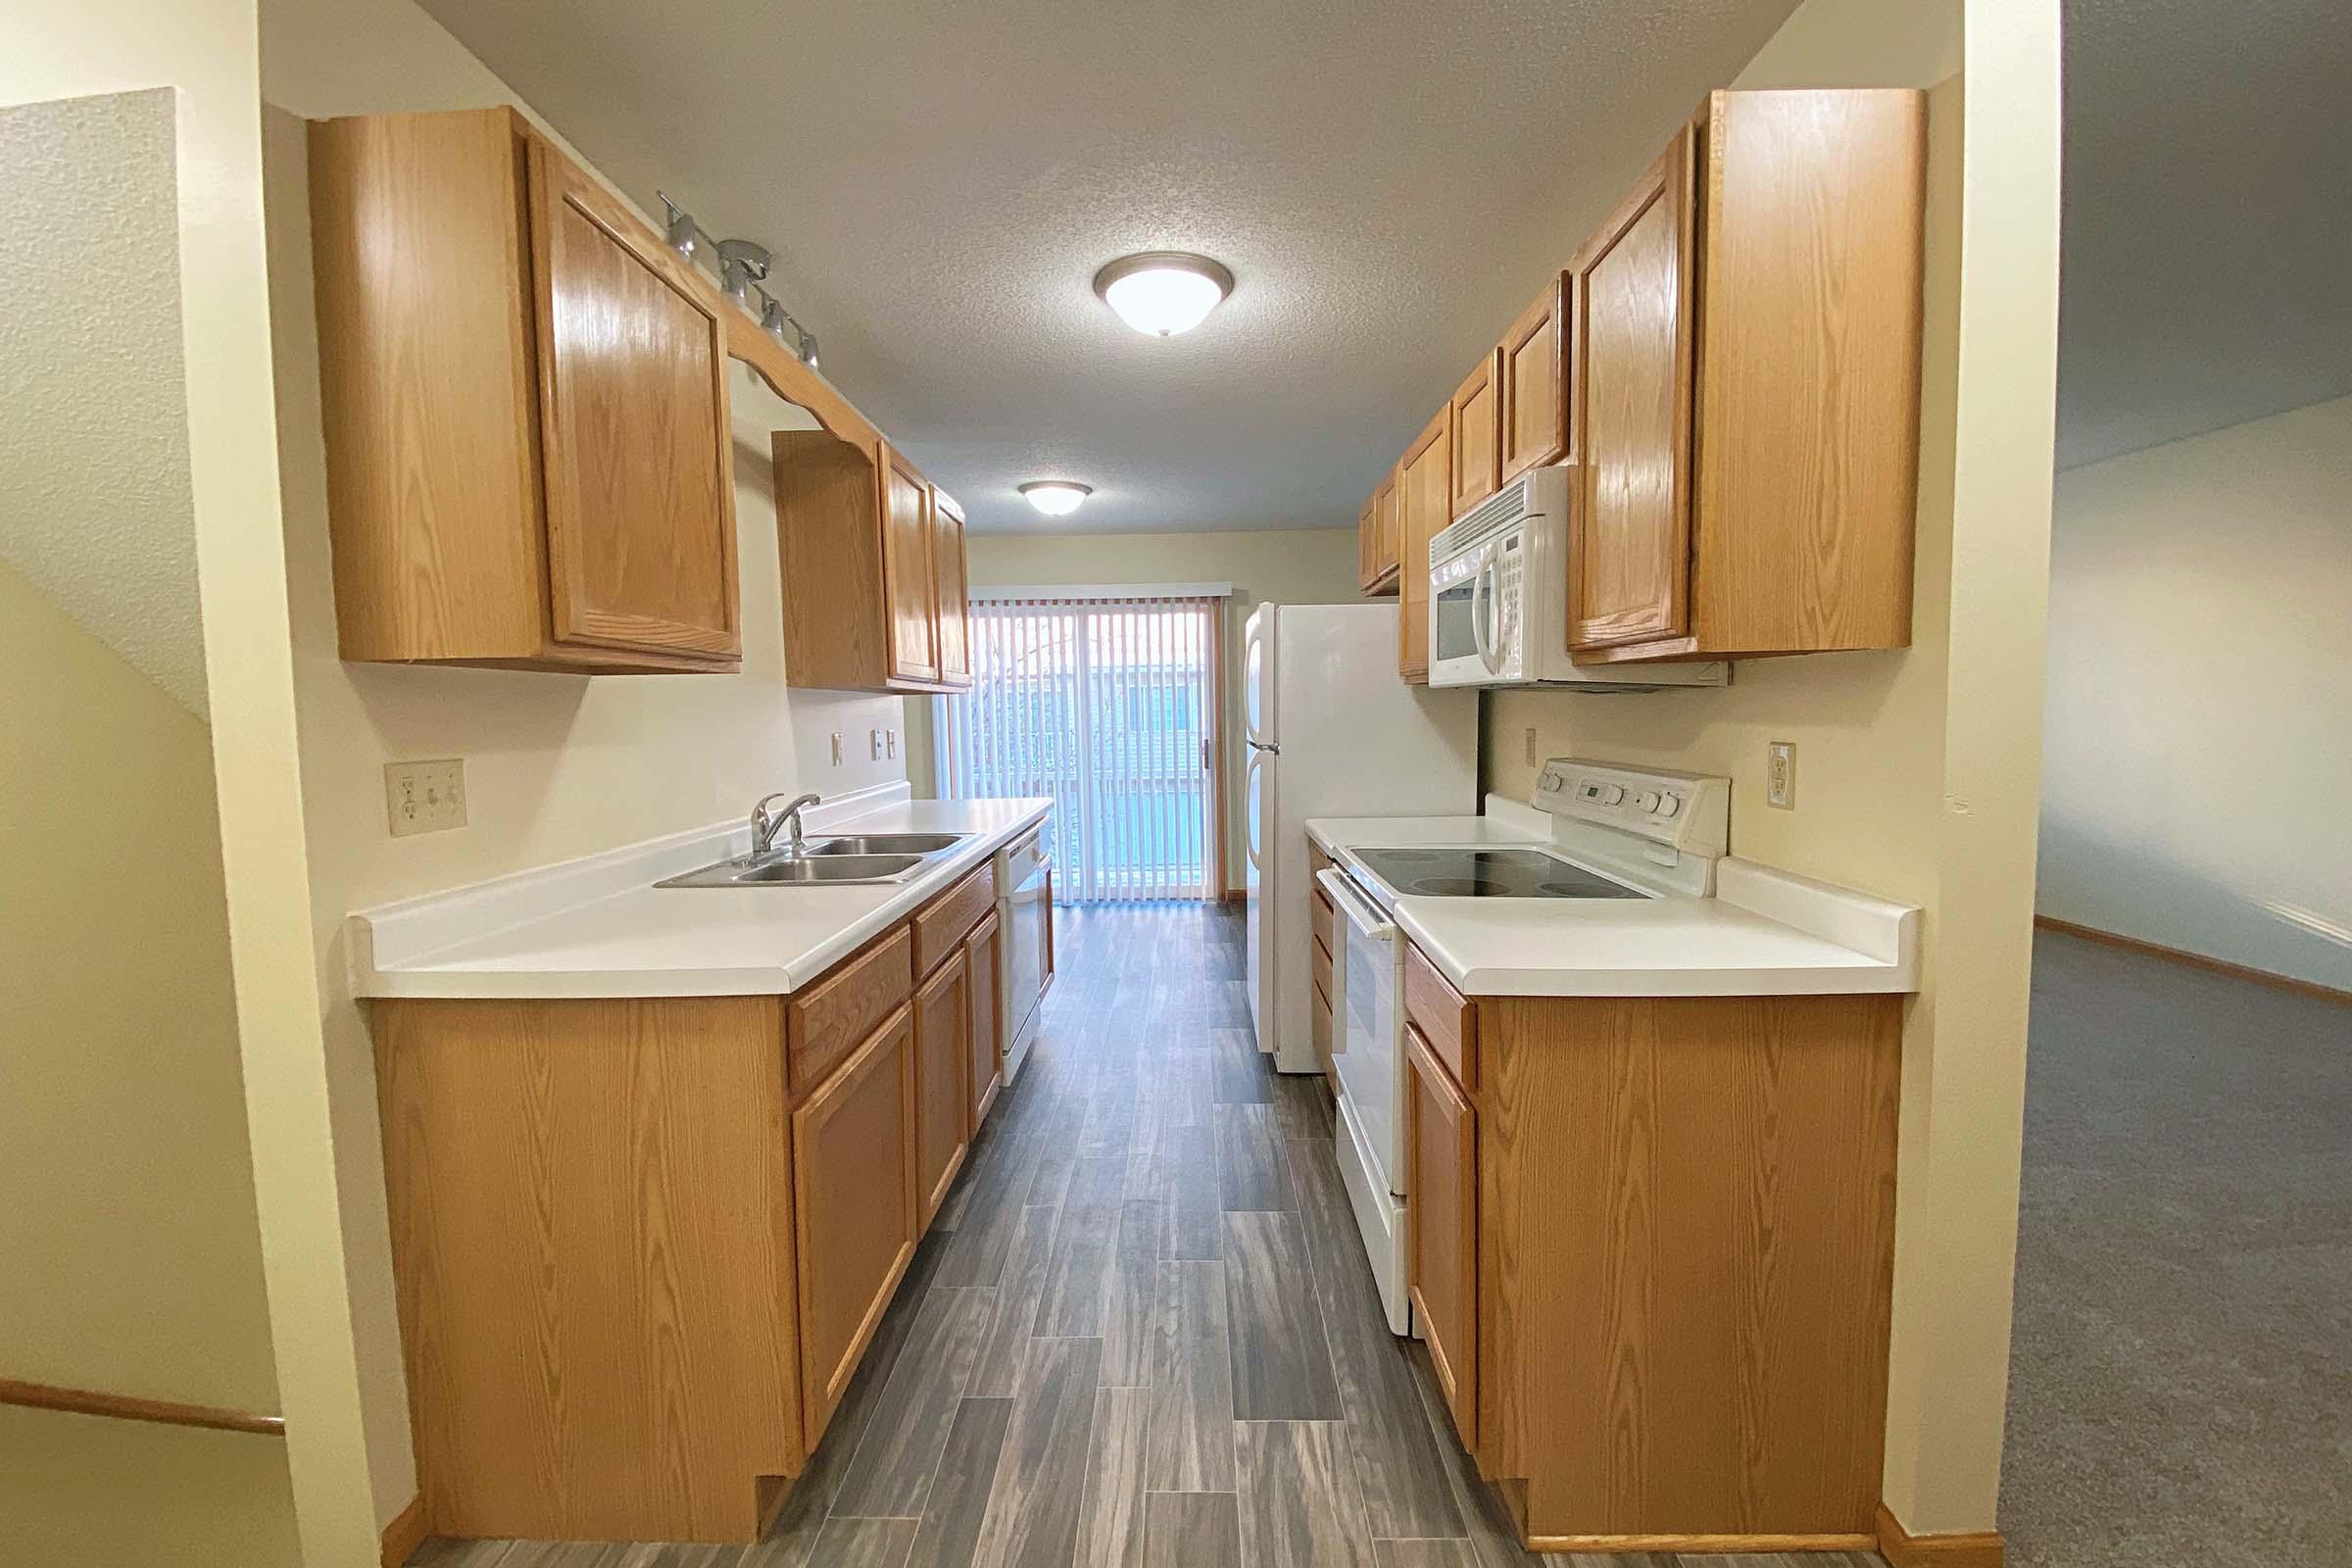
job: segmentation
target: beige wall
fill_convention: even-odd
[[[2052,559],[2050,648],[2038,900],[2042,913],[2292,976],[2352,990],[2352,833],[2344,826],[2342,787],[2352,776],[2352,704],[2344,697],[2352,641],[2352,398],[2342,398],[2074,469],[2058,476]]]
[[[1225,765],[1228,808],[1223,836],[1227,885],[1240,888],[1244,872],[1245,838],[1237,808],[1243,783],[1239,744],[1241,629],[1250,608],[1261,602],[1305,604],[1356,602],[1356,532],[1352,524],[1343,529],[1098,534],[1054,531],[972,534],[968,541],[970,573],[973,586],[1230,582],[1235,586],[1226,618]],[[907,774],[918,794],[930,794],[935,772],[929,699],[909,699],[906,705]]]
[[[1807,0],[1739,81],[1742,86],[1934,84],[1915,623],[1909,650],[1741,662],[1730,689],[1603,699],[1568,694],[1499,694],[1488,702],[1484,746],[1490,788],[1524,797],[1534,778],[1525,758],[1574,753],[1730,775],[1733,853],[1925,906],[1923,990],[1906,1014],[1895,1304],[1885,1498],[1915,1533],[1993,1528],[2005,1394],[2030,943],[2055,329],[2056,7],[1979,4],[1949,4],[1897,9],[1846,0]],[[1768,809],[1762,796],[1769,741],[1796,744],[1796,810]],[[1952,75],[1964,49],[1971,93]]]
[[[335,1122],[334,1146],[375,1516],[386,1521],[416,1494],[390,1268],[370,1051],[363,1015],[348,995],[340,923],[349,910],[742,814],[768,790],[848,791],[902,776],[899,760],[866,761],[865,730],[900,724],[899,700],[789,690],[784,684],[779,569],[766,431],[801,418],[738,368],[734,379],[743,669],[737,675],[618,677],[346,664],[337,658],[317,370],[302,117],[516,103],[505,85],[407,0],[270,0],[262,16],[270,253],[284,516],[317,970]],[[465,758],[469,826],[397,841],[387,835],[381,768],[390,759]],[[830,735],[843,732],[845,764],[830,764]]]
[[[299,1433],[270,1456],[199,1479],[201,1442],[146,1446],[107,1477],[82,1469],[89,1504],[138,1494],[187,1497],[190,1488],[229,1488],[215,1517],[282,1516],[288,1475],[317,1561],[347,1560],[373,1537],[357,1509],[337,1514],[335,1473],[352,1474],[357,1424],[337,1363],[348,1369],[349,1333],[340,1320],[341,1276],[333,1242],[308,1227],[320,1213],[320,1161],[302,1158],[305,1135],[321,1133],[316,1024],[306,1022],[309,965],[299,962],[307,923],[294,793],[292,709],[287,689],[261,236],[255,17],[251,0],[127,0],[101,13],[67,0],[24,0],[10,9],[7,49],[0,49],[0,104],[172,88],[180,366],[162,354],[136,368],[151,382],[114,380],[157,401],[159,419],[178,420],[185,447],[204,665],[236,1018],[278,1398]],[[74,1459],[62,1436],[15,1476],[58,1478],[66,1465],[102,1466],[139,1446],[128,1440],[94,1439]],[[9,1441],[47,1444],[60,1429],[18,1422]],[[27,1478],[46,1511],[70,1483]],[[270,1531],[254,1530],[253,1555],[274,1557]],[[176,1550],[195,1558],[214,1544],[190,1539]],[[64,212],[87,192],[60,190]],[[98,1543],[100,1560],[122,1561]]]

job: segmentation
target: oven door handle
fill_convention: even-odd
[[[1326,868],[1316,874],[1316,881],[1357,931],[1374,940],[1391,941],[1397,935],[1397,927],[1382,915],[1344,873],[1334,868]]]

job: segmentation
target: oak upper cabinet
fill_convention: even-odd
[[[740,635],[725,331],[715,291],[588,174],[506,110],[375,116],[324,121],[310,127],[311,204],[332,554],[341,654],[346,660],[478,664],[585,671],[706,671],[739,666]]]
[[[935,682],[939,674],[936,612],[936,571],[931,486],[906,459],[886,444],[883,448],[884,530],[883,582],[890,636],[890,673],[901,680]]]
[[[1404,1034],[1409,1063],[1404,1106],[1408,1180],[1413,1201],[1406,1207],[1407,1290],[1441,1388],[1464,1446],[1478,1449],[1478,1171],[1474,1109],[1419,1028],[1408,1023]]]
[[[1398,528],[1396,475],[1394,469],[1384,477],[1359,515],[1358,576],[1360,590],[1369,597],[1398,594]]]
[[[964,515],[960,505],[934,486],[931,499],[933,525],[933,577],[935,588],[935,634],[940,681],[951,686],[969,686],[972,673],[968,614],[968,593]]]
[[[1570,579],[1569,643],[1583,661],[1704,659],[1903,646],[1909,642],[1917,455],[1925,127],[1924,96],[1904,89],[1714,93],[1573,260],[1571,341],[1581,480]]]
[[[916,1022],[906,1005],[893,1010],[834,1076],[791,1115],[798,1264],[799,1333],[806,1445],[812,1449],[836,1407],[913,1252],[922,1223],[916,1173]]]
[[[968,967],[965,948],[959,947],[916,990],[913,1001],[915,1040],[915,1187],[919,1198],[918,1230],[928,1228],[961,1164],[966,1151],[969,1116],[965,1080],[970,1030]]]
[[[948,692],[968,687],[970,660],[962,512],[886,440],[850,441],[823,429],[787,429],[772,436],[788,684],[796,687],[891,692]]]
[[[967,1135],[976,1135],[1003,1086],[1002,991],[1004,972],[1001,916],[993,909],[973,931],[966,944],[968,1008]]]
[[[1565,328],[1573,296],[1573,273],[1562,272],[1552,277],[1509,328],[1498,348],[1499,432],[1498,483],[1506,483],[1532,467],[1572,461],[1571,382],[1565,372]]]
[[[1452,487],[1449,438],[1452,411],[1450,403],[1439,413],[1409,446],[1399,466],[1396,485],[1399,525],[1399,672],[1407,682],[1426,683],[1428,666],[1429,547],[1432,538],[1449,524]]]
[[[1433,533],[1494,494],[1499,484],[1499,454],[1501,441],[1499,349],[1485,356],[1456,391],[1449,406],[1449,434],[1451,446],[1451,483],[1446,517]]]

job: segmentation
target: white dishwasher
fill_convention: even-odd
[[[1397,928],[1348,876],[1335,867],[1319,871],[1317,879],[1343,919],[1334,966],[1333,1056],[1339,1078],[1337,1158],[1393,1333],[1406,1335],[1410,1324],[1405,1250],[1406,1167],[1401,1110],[1405,1059],[1401,1045],[1403,939]]]
[[[1051,814],[1037,827],[997,853],[995,869],[1006,959],[1002,987],[1000,1039],[1004,1042],[1004,1080],[1009,1085],[1017,1076],[1036,1034],[1043,997],[1054,975],[1052,916],[1053,896],[1051,839],[1054,821]]]

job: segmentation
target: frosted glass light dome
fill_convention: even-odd
[[[1124,257],[1103,267],[1095,277],[1096,291],[1126,323],[1147,335],[1171,336],[1194,328],[1230,294],[1235,282],[1229,270],[1211,259],[1187,253],[1152,252]]]
[[[1074,482],[1042,480],[1024,483],[1018,487],[1019,492],[1040,513],[1048,516],[1063,516],[1075,512],[1092,493],[1090,486]]]

